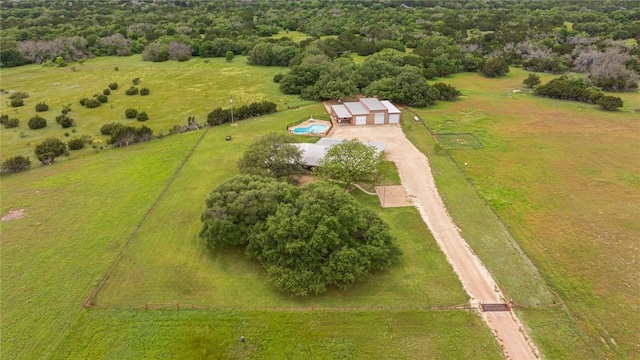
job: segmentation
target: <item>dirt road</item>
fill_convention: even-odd
[[[402,183],[418,209],[423,219],[433,234],[437,242],[460,279],[464,288],[471,297],[470,303],[477,308],[480,303],[502,303],[506,302],[492,278],[477,256],[473,254],[466,242],[461,236],[458,229],[449,216],[436,188],[428,160],[425,156],[408,141],[399,125],[344,126],[335,126],[330,137],[347,139],[356,138],[365,141],[383,142],[387,144],[385,153],[388,160],[395,162],[399,172]],[[521,324],[513,312],[481,312],[482,317],[494,333],[503,349],[507,359],[538,359],[538,351],[528,338]]]

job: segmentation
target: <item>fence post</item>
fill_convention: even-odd
[[[176,308],[179,312],[180,308],[179,310],[179,305],[180,304],[176,303]]]

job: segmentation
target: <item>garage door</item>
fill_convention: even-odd
[[[389,117],[389,123],[392,124],[398,124],[400,121],[400,114],[390,114]]]
[[[366,125],[366,116],[356,116],[355,120],[355,124],[358,125]]]
[[[385,120],[385,114],[383,113],[375,113],[374,116],[374,124],[384,124]]]

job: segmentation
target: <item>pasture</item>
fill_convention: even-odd
[[[464,97],[455,103],[440,103],[432,108],[418,111],[434,133],[470,133],[484,145],[478,149],[448,150],[459,173],[463,174],[497,215],[552,288],[558,293],[568,311],[557,309],[522,309],[521,314],[543,351],[551,358],[577,358],[576,354],[599,358],[610,357],[633,358],[639,355],[640,323],[637,275],[640,271],[638,252],[640,185],[640,124],[636,110],[640,108],[640,97],[635,93],[615,93],[625,101],[624,109],[616,112],[600,111],[595,105],[538,98],[526,93],[513,93],[513,89],[521,89],[528,72],[514,68],[504,79],[486,79],[474,74],[458,74],[445,81],[462,90]],[[454,219],[473,247],[501,284],[508,276],[518,280],[521,274],[500,274],[492,263],[494,255],[470,235],[475,224],[483,222],[475,215],[464,211],[459,191],[450,186],[454,172],[447,163],[447,156],[431,154],[430,159],[442,194]],[[427,154],[433,153],[433,142],[427,131],[405,121],[405,129],[414,142]],[[512,287],[505,285],[506,292],[519,300]],[[543,82],[550,80],[552,75],[541,75]]]
[[[2,276],[2,337],[0,348],[2,358],[150,358],[157,357],[182,358],[271,358],[281,356],[320,358],[370,358],[374,355],[407,358],[466,356],[493,359],[502,356],[498,345],[477,314],[463,310],[432,310],[466,303],[467,299],[458,280],[414,208],[380,209],[377,198],[355,193],[358,199],[386,219],[406,255],[390,270],[373,275],[367,282],[345,293],[334,292],[320,297],[297,299],[278,294],[266,281],[261,269],[232,250],[211,255],[196,238],[205,197],[212,188],[237,172],[235,163],[247,145],[257,136],[269,131],[285,131],[287,123],[324,110],[321,104],[305,105],[283,96],[273,99],[269,93],[277,91],[269,77],[283,69],[254,67],[232,62],[219,61],[220,73],[243,73],[254,81],[233,91],[251,93],[253,98],[277,100],[285,110],[272,115],[240,122],[237,127],[225,126],[170,136],[126,148],[104,150],[88,149],[70,159],[2,178],[0,211],[3,215],[11,210],[24,209],[25,218],[0,223],[2,234],[1,270]],[[120,62],[118,73],[125,71],[124,63],[134,67],[174,66],[191,71],[192,87],[206,89],[220,102],[200,109],[193,103],[205,100],[166,94],[156,104],[158,117],[144,123],[159,131],[173,124],[174,119],[195,115],[200,121],[213,106],[225,106],[230,85],[209,88],[209,67],[217,60],[167,64],[138,63],[132,58],[99,58],[85,62],[74,74],[96,65],[95,77],[111,71],[114,63]],[[15,90],[30,92],[29,103],[46,100],[53,109],[72,100],[45,98],[37,84],[54,83],[43,74],[32,76],[26,67],[2,73],[4,84],[23,84]],[[102,111],[108,120],[112,108],[84,109],[74,105],[72,114],[79,124],[82,118],[87,128],[78,127],[77,134],[95,134],[100,125],[108,121],[96,115],[92,120],[83,112]],[[102,308],[83,310],[81,305],[116,260],[120,258],[106,284],[94,300]],[[210,310],[142,310],[144,303],[178,303],[199,305]],[[27,147],[23,138],[10,138],[5,145],[3,128],[3,153]],[[249,341],[245,347],[237,347],[241,323]],[[157,77],[152,81],[169,83],[179,70]],[[392,166],[386,168],[384,178],[392,182],[398,177]],[[153,93],[145,101],[160,93],[134,70],[127,77],[140,76]],[[86,88],[99,80],[90,76],[77,87]],[[41,137],[60,135],[50,124]],[[68,70],[31,67],[32,72]],[[174,109],[187,109],[183,115]]]
[[[186,125],[188,116],[195,116],[197,123],[206,124],[207,114],[216,107],[229,108],[232,95],[235,107],[264,100],[275,102],[280,110],[311,103],[294,96],[281,94],[278,85],[272,81],[273,76],[284,69],[273,67],[247,66],[246,57],[238,56],[231,63],[219,58],[206,59],[194,58],[185,62],[142,62],[140,54],[128,57],[104,57],[86,60],[82,65],[75,63],[63,68],[49,68],[36,65],[2,69],[2,88],[6,93],[0,96],[1,113],[20,119],[20,127],[0,130],[0,140],[3,159],[15,155],[33,156],[33,148],[47,137],[58,137],[64,141],[84,135],[94,138],[99,146],[105,146],[107,137],[100,135],[99,130],[102,125],[113,122],[118,122],[135,126],[145,125],[153,129],[155,134],[166,133],[175,125]],[[108,102],[96,108],[88,109],[79,104],[79,100],[101,93],[112,82],[118,83],[118,89],[111,91]],[[46,128],[32,131],[27,125],[28,119],[35,115],[35,104],[41,101],[49,104],[49,110],[38,114],[48,120]],[[71,104],[72,111],[68,114],[76,121],[76,127],[64,129],[55,122],[55,118],[66,104]],[[23,107],[12,108],[7,105],[10,91],[23,91],[29,94]],[[141,78],[138,88],[145,87],[150,88],[150,95],[127,96],[124,91],[131,86],[133,78]],[[149,121],[141,122],[125,118],[124,112],[129,107],[149,113]],[[73,158],[93,151],[86,149],[70,153]],[[70,133],[68,138],[63,133]]]

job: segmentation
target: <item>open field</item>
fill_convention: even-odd
[[[139,359],[143,358],[188,359],[424,359],[455,358],[502,359],[499,347],[476,314],[463,311],[441,311],[437,312],[407,311],[336,312],[322,311],[302,312],[218,311],[167,310],[163,311],[124,311],[102,310],[84,312],[61,343],[53,359],[90,358]],[[244,333],[246,340],[244,347],[238,339]]]
[[[175,135],[122,149],[102,151],[86,150],[79,157],[2,178],[2,215],[17,209],[25,209],[25,218],[2,222],[2,341],[0,348],[2,358],[83,358],[87,357],[144,358],[166,355],[171,358],[207,358],[220,347],[233,358],[270,358],[310,352],[317,358],[371,358],[373,353],[410,358],[460,356],[471,353],[477,358],[500,358],[499,347],[477,314],[463,310],[424,311],[420,308],[457,305],[467,301],[458,281],[413,208],[381,209],[376,198],[356,193],[357,198],[380,214],[391,226],[407,255],[391,270],[371,277],[368,282],[345,294],[334,293],[313,299],[296,300],[277,294],[265,280],[260,268],[232,251],[212,256],[204,250],[196,236],[205,195],[217,184],[236,173],[235,162],[253,138],[268,131],[285,131],[285,124],[324,110],[321,103],[242,122],[236,127],[226,126],[212,128],[182,168],[183,162],[205,131]],[[125,254],[103,292],[96,299],[99,305],[127,308],[149,302],[185,302],[223,308],[244,308],[235,312],[205,311],[81,310],[81,305],[123,248]],[[238,319],[247,324],[248,350],[236,348]],[[129,58],[106,58],[85,62],[85,68],[95,61],[108,68],[115,61],[131,61],[131,66],[138,65]],[[3,154],[25,145],[18,139],[2,143]],[[104,120],[96,116],[87,132],[94,135]],[[385,181],[394,182],[397,176],[391,166],[385,170]],[[97,111],[111,108],[83,109],[74,107],[72,114],[79,122],[81,110]],[[181,108],[198,100],[183,98],[171,108]],[[227,88],[222,88],[218,105],[225,106]],[[168,116],[157,128],[157,132],[173,124]],[[56,135],[59,129],[47,128],[41,137]],[[19,88],[32,94],[28,101],[38,102],[35,90]],[[253,67],[237,65],[239,72],[252,71]],[[251,308],[275,308],[282,310],[261,312]],[[273,99],[261,92],[255,97]],[[27,71],[20,76],[33,80]],[[384,306],[388,311],[369,309]],[[130,294],[113,293],[114,288]],[[290,341],[300,335],[301,342]],[[143,78],[143,85],[153,89]],[[265,84],[251,84],[258,89]],[[78,126],[78,136],[85,132]],[[228,134],[233,141],[223,141]],[[209,341],[224,338],[216,344]],[[43,68],[33,67],[38,74]],[[153,126],[153,118],[145,124]]]
[[[127,237],[135,228],[201,134],[195,132],[174,136],[128,148],[111,150],[10,176],[3,177],[0,195],[2,216],[10,210],[25,209],[25,215],[22,219],[0,222],[1,237],[0,270],[2,277],[1,289],[2,337],[0,346],[1,358],[43,359],[54,348],[59,337],[66,332],[82,312],[80,305],[111,263]]]
[[[7,106],[8,94],[0,96],[1,113],[20,119],[19,127],[10,129],[0,128],[0,148],[3,159],[16,155],[33,156],[34,147],[48,137],[54,136],[64,140],[86,135],[101,141],[98,145],[105,145],[107,137],[100,135],[99,130],[104,123],[119,122],[139,126],[143,124],[153,129],[155,133],[167,133],[175,124],[186,125],[188,116],[195,116],[197,123],[206,124],[207,114],[216,107],[228,108],[230,96],[234,98],[234,107],[264,100],[275,102],[280,110],[311,103],[294,96],[282,94],[272,79],[275,74],[282,72],[284,68],[251,66],[246,65],[246,57],[238,56],[231,63],[219,58],[206,59],[194,58],[185,62],[170,61],[158,63],[141,61],[140,54],[128,57],[104,57],[87,60],[81,65],[75,63],[63,68],[50,68],[34,65],[2,69],[2,89],[6,91],[23,91],[29,94],[23,107],[11,108]],[[101,92],[112,82],[118,82],[119,88],[111,92],[108,102],[97,108],[87,109],[79,104],[79,100]],[[40,100],[49,104],[49,110],[39,114],[47,120],[47,128],[32,131],[27,125],[27,120],[36,114],[34,107]],[[54,121],[65,104],[72,104],[70,115],[78,126],[65,130]],[[142,80],[138,87],[147,87],[152,92],[147,96],[127,96],[124,91],[132,85],[132,79],[137,77]],[[143,123],[125,118],[124,112],[128,107],[148,112],[150,119]],[[83,150],[70,153],[76,156],[92,151]],[[70,137],[64,137],[65,132],[70,133]]]
[[[483,145],[482,149],[449,151],[459,170],[467,177],[500,218],[566,305],[570,315],[554,310],[533,309],[520,311],[542,350],[551,358],[574,358],[581,353],[595,358],[610,357],[634,358],[640,355],[640,316],[638,312],[640,287],[637,276],[640,271],[638,244],[640,204],[640,123],[635,109],[640,108],[640,97],[636,94],[616,94],[626,102],[621,112],[605,112],[592,105],[537,98],[525,93],[516,94],[511,91],[520,88],[527,72],[514,68],[505,79],[486,79],[473,74],[458,75],[443,80],[461,89],[465,97],[454,103],[444,103],[418,112],[435,133],[472,133]],[[474,249],[493,272],[490,256],[468,238],[468,223],[473,224],[473,217],[456,208],[455,192],[448,193],[450,179],[444,156],[430,156],[440,189],[452,215]],[[405,128],[414,142],[420,142],[425,153],[433,152],[433,142],[427,132],[407,122]],[[542,75],[543,83],[553,76]],[[494,272],[499,282],[502,276]]]

